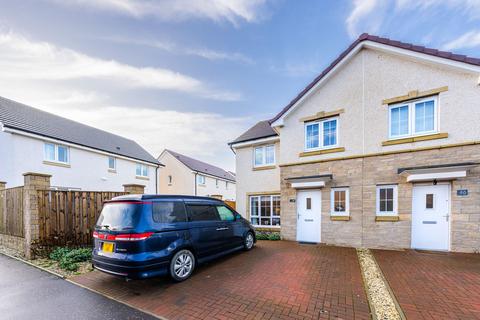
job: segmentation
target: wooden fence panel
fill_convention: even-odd
[[[59,191],[41,190],[37,192],[39,208],[40,238],[40,244],[44,246],[63,246],[70,245],[74,246],[89,245],[92,243],[92,234],[94,227],[103,207],[103,202],[109,200],[114,197],[127,194],[123,192],[103,192],[81,191]]]
[[[22,237],[24,236],[23,219],[23,187],[18,187],[14,188],[11,188],[0,191],[0,233],[9,235],[13,236]]]

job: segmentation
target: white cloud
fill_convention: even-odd
[[[454,50],[472,48],[480,46],[480,30],[472,30],[451,41],[447,43],[442,46],[442,50],[448,50],[446,51]]]
[[[435,14],[435,9],[440,7],[453,15],[462,15],[471,20],[480,19],[480,1],[478,0],[401,0],[384,1],[376,0],[352,0],[352,8],[345,22],[347,31],[351,38],[356,38],[361,32],[377,33],[381,30],[384,30],[396,15],[408,12],[422,15]],[[409,21],[410,25],[415,22]]]
[[[184,55],[200,57],[212,61],[221,60],[237,62],[248,64],[252,64],[255,62],[250,58],[241,53],[220,51],[204,48],[193,48],[183,47],[168,41],[147,40],[119,37],[110,37],[102,39],[119,43],[131,44],[155,48],[161,50],[175,54],[179,54]]]
[[[367,16],[372,13],[378,3],[378,0],[353,0],[353,9],[349,15],[346,20],[347,30],[350,36],[350,37],[354,38],[358,36],[363,31],[359,31],[358,28],[359,23]],[[371,30],[370,32],[375,32],[375,30]]]
[[[236,25],[239,21],[254,22],[262,18],[262,13],[266,0],[160,0],[89,0],[48,0],[63,5],[70,5],[91,8],[98,10],[109,11],[139,18],[147,16],[153,16],[159,19],[169,21],[179,21],[194,18],[209,19],[215,21],[227,21]]]
[[[102,81],[112,85],[131,88],[144,88],[179,91],[194,94],[202,97],[229,101],[240,99],[240,95],[234,92],[222,91],[215,91],[209,88],[199,80],[170,70],[150,67],[138,67],[111,60],[105,60],[89,56],[70,49],[60,48],[46,42],[34,42],[12,32],[0,33],[0,64],[1,76],[12,80],[21,79],[58,81],[75,80],[84,80],[93,79]]]

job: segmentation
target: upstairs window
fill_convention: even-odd
[[[69,163],[69,149],[67,146],[50,143],[45,143],[44,148],[44,160],[52,162],[55,162],[67,164]]]
[[[136,168],[136,176],[141,177],[148,177],[148,166],[146,165],[137,163]]]
[[[438,132],[438,116],[437,97],[430,97],[428,98],[389,106],[389,138],[398,138]]]
[[[108,169],[111,170],[116,170],[116,158],[114,157],[108,157]]]
[[[273,145],[267,145],[263,146],[255,147],[254,152],[254,166],[257,167],[273,165],[275,164],[275,146]]]
[[[305,150],[310,150],[326,148],[330,148],[334,147],[338,145],[338,118],[332,118],[320,121],[305,123]]]
[[[205,178],[206,177],[202,175],[198,175],[197,178],[197,183],[201,185],[205,185],[206,183]]]

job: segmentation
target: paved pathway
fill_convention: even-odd
[[[466,320],[471,319],[480,319],[480,255],[476,254],[446,253],[433,253],[419,252],[412,250],[400,251],[372,250],[374,255],[403,310],[408,320],[419,319],[447,319],[451,320],[458,319]]]
[[[280,241],[259,241],[256,248],[249,252],[237,253],[198,268],[191,278],[181,283],[174,283],[166,277],[147,280],[126,282],[121,279],[96,271],[80,276],[74,277],[72,280],[142,309],[170,319],[359,319],[369,319],[369,310],[355,249],[316,245],[300,245],[294,242]]]
[[[34,319],[42,320],[60,319],[64,320],[71,319],[97,319],[101,320],[120,319],[156,319],[146,314],[80,287],[50,274],[16,260],[0,254],[0,318],[5,320]]]

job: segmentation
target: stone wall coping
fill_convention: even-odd
[[[145,185],[137,184],[123,184],[123,187],[140,187],[145,188]]]
[[[28,173],[24,173],[23,176],[36,176],[45,177],[49,177],[49,178],[53,176],[49,174],[36,173],[32,172],[26,172]]]

